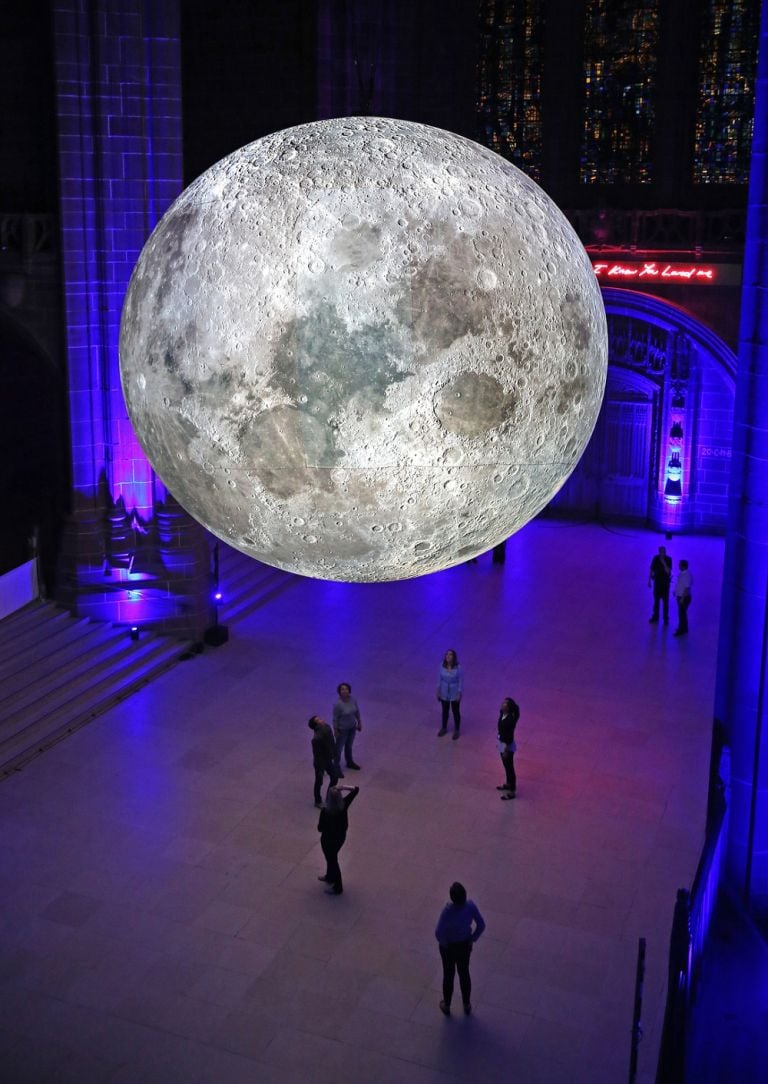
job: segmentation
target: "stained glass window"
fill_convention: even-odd
[[[700,53],[694,156],[694,182],[704,184],[746,184],[748,180],[752,137],[759,14],[759,0],[705,0]]]
[[[478,73],[478,120],[480,140],[519,167],[536,180],[540,180],[542,137],[540,100],[543,51],[543,25],[540,0],[480,0],[480,43]]]
[[[585,108],[580,174],[582,184],[647,183],[652,181],[653,134],[655,118],[654,86],[657,67],[659,20],[659,0],[589,0],[586,7],[584,54]]]

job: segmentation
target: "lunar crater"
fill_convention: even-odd
[[[219,162],[184,191],[156,228],[134,270],[123,312],[120,348],[124,393],[136,431],[153,465],[178,500],[209,529],[261,560],[299,573],[343,580],[396,579],[440,569],[490,547],[534,516],[561,485],[588,441],[602,398],[607,362],[607,335],[600,293],[582,247],[565,218],[532,181],[491,151],[439,129],[382,118],[342,118],[274,133]]]

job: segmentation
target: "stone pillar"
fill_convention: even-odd
[[[733,448],[716,695],[716,718],[731,749],[731,803],[726,875],[750,907],[762,910],[768,899],[768,609],[766,586],[768,579],[768,5],[763,4],[755,108],[755,125],[749,191]]]
[[[464,0],[421,0],[410,4],[399,0],[379,0],[375,3],[342,3],[337,0],[319,0],[317,7],[317,119],[354,115],[366,115],[401,118],[444,128],[476,139],[475,81],[478,26],[475,5]]]
[[[154,507],[167,496],[142,451],[128,418],[119,375],[118,340],[122,304],[132,269],[149,233],[182,187],[179,0],[53,0],[59,150],[61,239],[72,456],[73,509],[62,552],[62,601],[74,611],[116,621],[149,624],[184,635],[200,636],[198,615],[206,608],[199,597],[200,570],[186,580],[174,568],[166,568],[155,545]],[[116,545],[115,524],[119,521],[125,529],[125,553]],[[203,552],[195,541],[189,554]],[[191,525],[184,538],[201,529]]]

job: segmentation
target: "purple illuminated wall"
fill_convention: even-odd
[[[587,517],[595,515],[646,523],[661,531],[726,532],[736,358],[726,343],[694,316],[666,300],[639,291],[607,287],[602,292],[608,318],[609,338],[609,369],[606,396],[594,434],[580,464],[550,506],[553,513]]]
[[[744,261],[741,323],[730,499],[730,517],[726,549],[715,711],[731,747],[731,811],[727,862],[730,878],[749,903],[768,910],[768,711],[768,602],[766,589],[768,578],[768,5],[763,5],[760,38],[754,138],[748,202],[747,237]]]
[[[123,300],[133,266],[153,226],[182,188],[180,60],[177,0],[58,0],[53,4],[59,144],[61,238],[65,302],[74,510],[66,534],[63,563],[64,600],[74,611],[127,623],[159,624],[179,632],[200,631],[207,599],[208,556],[203,530],[187,522],[180,528],[184,515],[167,496],[142,451],[128,418],[119,377],[118,336]],[[160,537],[156,517],[162,508],[176,525]]]

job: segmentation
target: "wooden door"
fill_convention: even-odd
[[[636,394],[609,389],[593,434],[575,470],[548,506],[550,514],[593,518],[645,520],[648,514],[650,483],[650,456],[653,410],[653,402]]]
[[[648,401],[609,399],[604,404],[601,417],[602,441],[598,488],[598,511],[601,518],[645,520],[648,514],[651,430],[652,422],[652,403]]]

